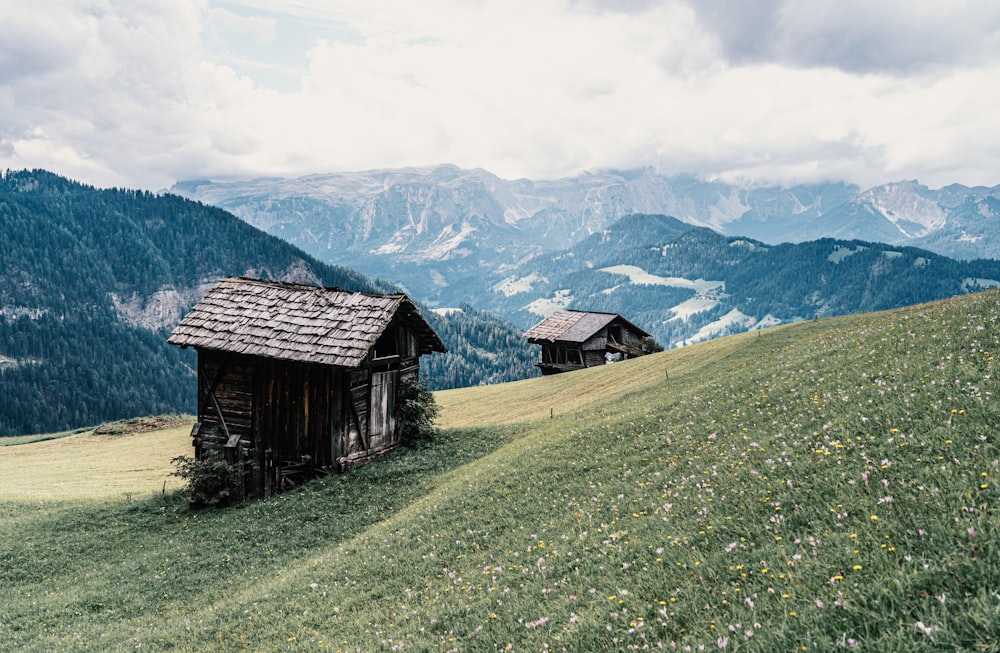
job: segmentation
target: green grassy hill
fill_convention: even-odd
[[[0,650],[327,650],[342,651],[625,650],[657,649],[749,651],[834,650],[991,650],[1000,639],[1000,579],[996,355],[1000,350],[1000,294],[990,292],[883,313],[810,322],[739,336],[570,375],[439,393],[446,429],[433,447],[406,451],[342,476],[325,478],[274,499],[218,511],[190,512],[176,493],[135,499],[3,500],[0,506]],[[48,483],[47,475],[87,475],[86,467],[67,467],[38,473],[31,483]],[[122,443],[121,464],[138,454],[141,438]],[[11,495],[2,473],[0,497]]]

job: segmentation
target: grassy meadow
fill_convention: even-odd
[[[0,651],[156,650],[189,651],[592,651],[596,650],[851,651],[996,650],[1000,637],[1000,468],[997,354],[1000,350],[1000,293],[987,292],[901,310],[802,323],[719,340],[592,370],[504,385],[439,392],[442,432],[432,446],[400,452],[348,474],[321,479],[277,498],[215,511],[190,511],[176,489],[162,488],[173,451],[154,463],[157,438],[187,446],[186,428],[116,438],[117,445],[91,456],[87,449],[104,445],[96,438],[51,466],[43,448],[87,434],[0,448]],[[105,486],[104,478],[161,465],[148,493]],[[72,489],[46,494],[69,478],[86,480]]]
[[[130,500],[180,489],[184,482],[170,474],[176,469],[171,463],[172,457],[191,454],[190,432],[194,417],[177,416],[155,420],[161,428],[150,431],[128,429],[125,422],[50,436],[28,436],[0,438],[0,455],[0,501],[121,499]]]

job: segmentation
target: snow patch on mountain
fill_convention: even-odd
[[[750,251],[758,251],[765,252],[769,249],[751,241],[740,239],[730,241],[729,246],[732,247],[743,247]]]
[[[1,355],[0,356],[0,371],[8,369],[12,369],[26,365],[38,365],[44,362],[40,359],[33,359],[27,358],[17,359]]]
[[[910,238],[921,237],[944,226],[947,216],[945,209],[934,199],[927,196],[929,189],[915,182],[904,182],[880,186],[866,191],[859,196],[859,200],[868,204],[871,208],[894,224],[906,236]]]
[[[491,290],[495,293],[501,294],[507,297],[531,291],[536,282],[548,283],[547,279],[534,273],[522,277],[511,276],[492,286]]]
[[[697,296],[680,303],[667,310],[673,314],[665,323],[682,320],[687,320],[693,315],[713,309],[719,304],[719,301],[711,298],[701,296]]]
[[[749,326],[749,330],[759,330],[764,329],[782,324],[782,320],[769,313],[762,318]]]
[[[834,246],[833,251],[828,255],[827,260],[835,264],[838,264],[847,257],[865,250],[869,248],[860,245],[852,249],[839,244]]]
[[[689,345],[723,335],[729,330],[734,327],[745,327],[755,322],[754,318],[743,313],[737,309],[732,310],[717,320],[703,327],[697,332],[689,338],[683,341],[682,345]]]
[[[37,320],[48,313],[48,309],[33,307],[13,305],[8,305],[4,306],[0,306],[0,318],[4,318],[10,322],[22,317],[27,317],[32,320]]]
[[[524,306],[524,310],[544,318],[560,310],[567,308],[573,299],[572,291],[568,289],[562,289],[555,292],[554,296],[549,298],[539,298]]]
[[[715,290],[724,291],[725,281],[711,281],[702,279],[692,280],[679,277],[661,277],[647,272],[638,266],[630,265],[617,265],[599,269],[599,271],[628,277],[631,283],[638,285],[658,285],[690,289],[700,293]]]
[[[965,278],[962,283],[962,289],[966,292],[973,292],[990,288],[996,288],[1000,287],[1000,281],[992,279],[980,278]]]
[[[411,252],[410,256],[416,260],[425,260],[442,261],[458,257],[467,256],[471,251],[461,246],[477,229],[464,221],[456,231],[455,225],[446,225],[441,231],[434,241],[418,252]],[[390,241],[371,251],[372,254],[382,255],[402,253],[408,249],[408,245],[402,242],[405,236],[405,230],[394,235]]]
[[[738,219],[753,207],[744,203],[738,188],[732,188],[728,196],[720,196],[719,200],[709,208],[709,216],[705,226],[708,226],[721,231],[725,225]]]

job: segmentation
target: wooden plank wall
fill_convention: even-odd
[[[370,418],[369,450],[375,450],[385,447],[398,441],[398,432],[395,415],[399,368],[373,373],[371,383]]]
[[[307,461],[316,466],[327,467],[334,464],[331,436],[334,423],[334,391],[335,375],[332,367],[257,358],[256,401],[255,417],[260,446],[271,451],[275,463],[299,463]]]
[[[400,348],[406,355],[378,361],[375,374],[370,363],[354,370],[203,350],[199,350],[199,417],[202,432],[211,436],[202,446],[224,450],[228,459],[245,463],[247,468],[243,498],[263,497],[281,489],[276,486],[279,469],[285,466],[306,464],[325,469],[339,469],[347,459],[354,462],[367,460],[400,444],[400,426],[396,414],[396,400],[402,379],[416,379],[419,373],[419,359],[415,337],[403,330],[398,336]],[[226,442],[239,441],[236,447],[226,447]],[[373,373],[378,386],[372,388]]]
[[[220,451],[229,462],[243,464],[243,474],[237,492],[241,501],[259,495],[256,489],[259,470],[254,462],[260,452],[255,447],[253,429],[253,367],[247,359],[226,354],[199,351],[198,364],[198,413],[202,443],[195,453],[200,456],[206,450]],[[236,446],[227,446],[231,442]]]
[[[252,441],[253,369],[243,358],[202,351],[199,355],[199,420],[203,425],[216,430],[221,435],[227,430],[229,435],[237,434],[250,445]],[[222,413],[221,419],[215,407],[216,401]]]

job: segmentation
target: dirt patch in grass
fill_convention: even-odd
[[[181,415],[161,415],[159,416],[140,417],[103,424],[94,429],[93,435],[126,435],[156,431],[176,427],[191,420]]]

